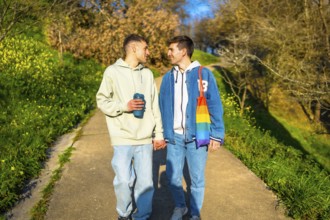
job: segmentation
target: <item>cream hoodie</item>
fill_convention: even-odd
[[[111,141],[111,145],[133,145],[148,144],[152,143],[152,135],[154,134],[156,140],[163,140],[163,131],[160,111],[158,101],[158,93],[152,72],[147,68],[142,65],[139,65],[133,69],[122,59],[118,59],[115,63],[107,68],[104,73],[100,87],[96,95],[97,105],[100,110],[106,115],[106,119]],[[127,104],[133,97],[136,92],[144,94],[145,100],[145,110],[143,119],[135,118],[132,112],[128,112]]]

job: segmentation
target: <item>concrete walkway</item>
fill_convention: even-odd
[[[70,162],[66,164],[61,178],[57,183],[52,197],[49,204],[49,208],[45,220],[113,220],[117,219],[117,214],[115,208],[116,202],[112,183],[114,176],[110,163],[113,152],[110,142],[104,116],[98,109],[82,129],[82,133],[77,141],[73,144],[74,150]],[[276,197],[272,192],[268,190],[266,185],[225,148],[209,154],[206,172],[206,188],[204,204],[202,211],[202,219],[207,220],[234,220],[238,219],[251,220],[268,220],[287,219],[282,208],[277,207],[278,201]],[[166,150],[154,152],[154,180],[156,188],[153,205],[153,212],[151,220],[169,220],[173,207],[173,203],[167,187],[165,169],[165,165]],[[15,213],[12,213],[12,219],[20,219],[19,217],[15,218]]]

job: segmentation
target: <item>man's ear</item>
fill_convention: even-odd
[[[133,52],[135,53],[136,51],[136,43],[132,43],[131,46]]]
[[[181,52],[182,50],[182,54],[183,58],[185,56],[187,56],[187,49],[186,48],[182,48]]]
[[[136,44],[134,43],[129,43],[127,46],[127,52],[134,52],[135,54],[136,50]]]

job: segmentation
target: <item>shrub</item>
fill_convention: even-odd
[[[0,73],[1,90],[0,94],[5,94],[6,98],[3,104],[7,108],[1,108],[0,115],[0,212],[4,211],[11,206],[18,200],[20,192],[27,180],[38,175],[43,163],[47,158],[47,150],[56,138],[73,128],[82,120],[95,105],[95,95],[101,79],[101,66],[92,61],[74,59],[69,55],[65,55],[63,60],[59,59],[56,51],[52,50],[46,45],[23,36],[8,38],[0,43]]]

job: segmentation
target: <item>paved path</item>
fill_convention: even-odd
[[[70,162],[66,164],[61,178],[58,182],[55,187],[54,193],[50,201],[49,208],[46,216],[46,220],[114,220],[118,218],[115,209],[115,200],[112,182],[114,177],[110,162],[113,153],[108,134],[104,116],[98,109],[82,129],[82,132],[78,140],[74,142],[73,146],[75,149]],[[225,148],[209,154],[206,171],[206,188],[204,204],[202,211],[202,219],[207,220],[234,220],[238,219],[251,220],[267,220],[288,219],[284,215],[282,209],[277,207],[278,202],[276,197],[272,192],[268,190],[266,185]],[[156,189],[154,199],[152,220],[169,220],[173,206],[172,200],[166,184],[165,167],[165,162],[166,150],[154,152],[154,177]],[[12,215],[12,219],[27,219],[17,216],[14,211]],[[160,79],[157,79],[158,84]]]

